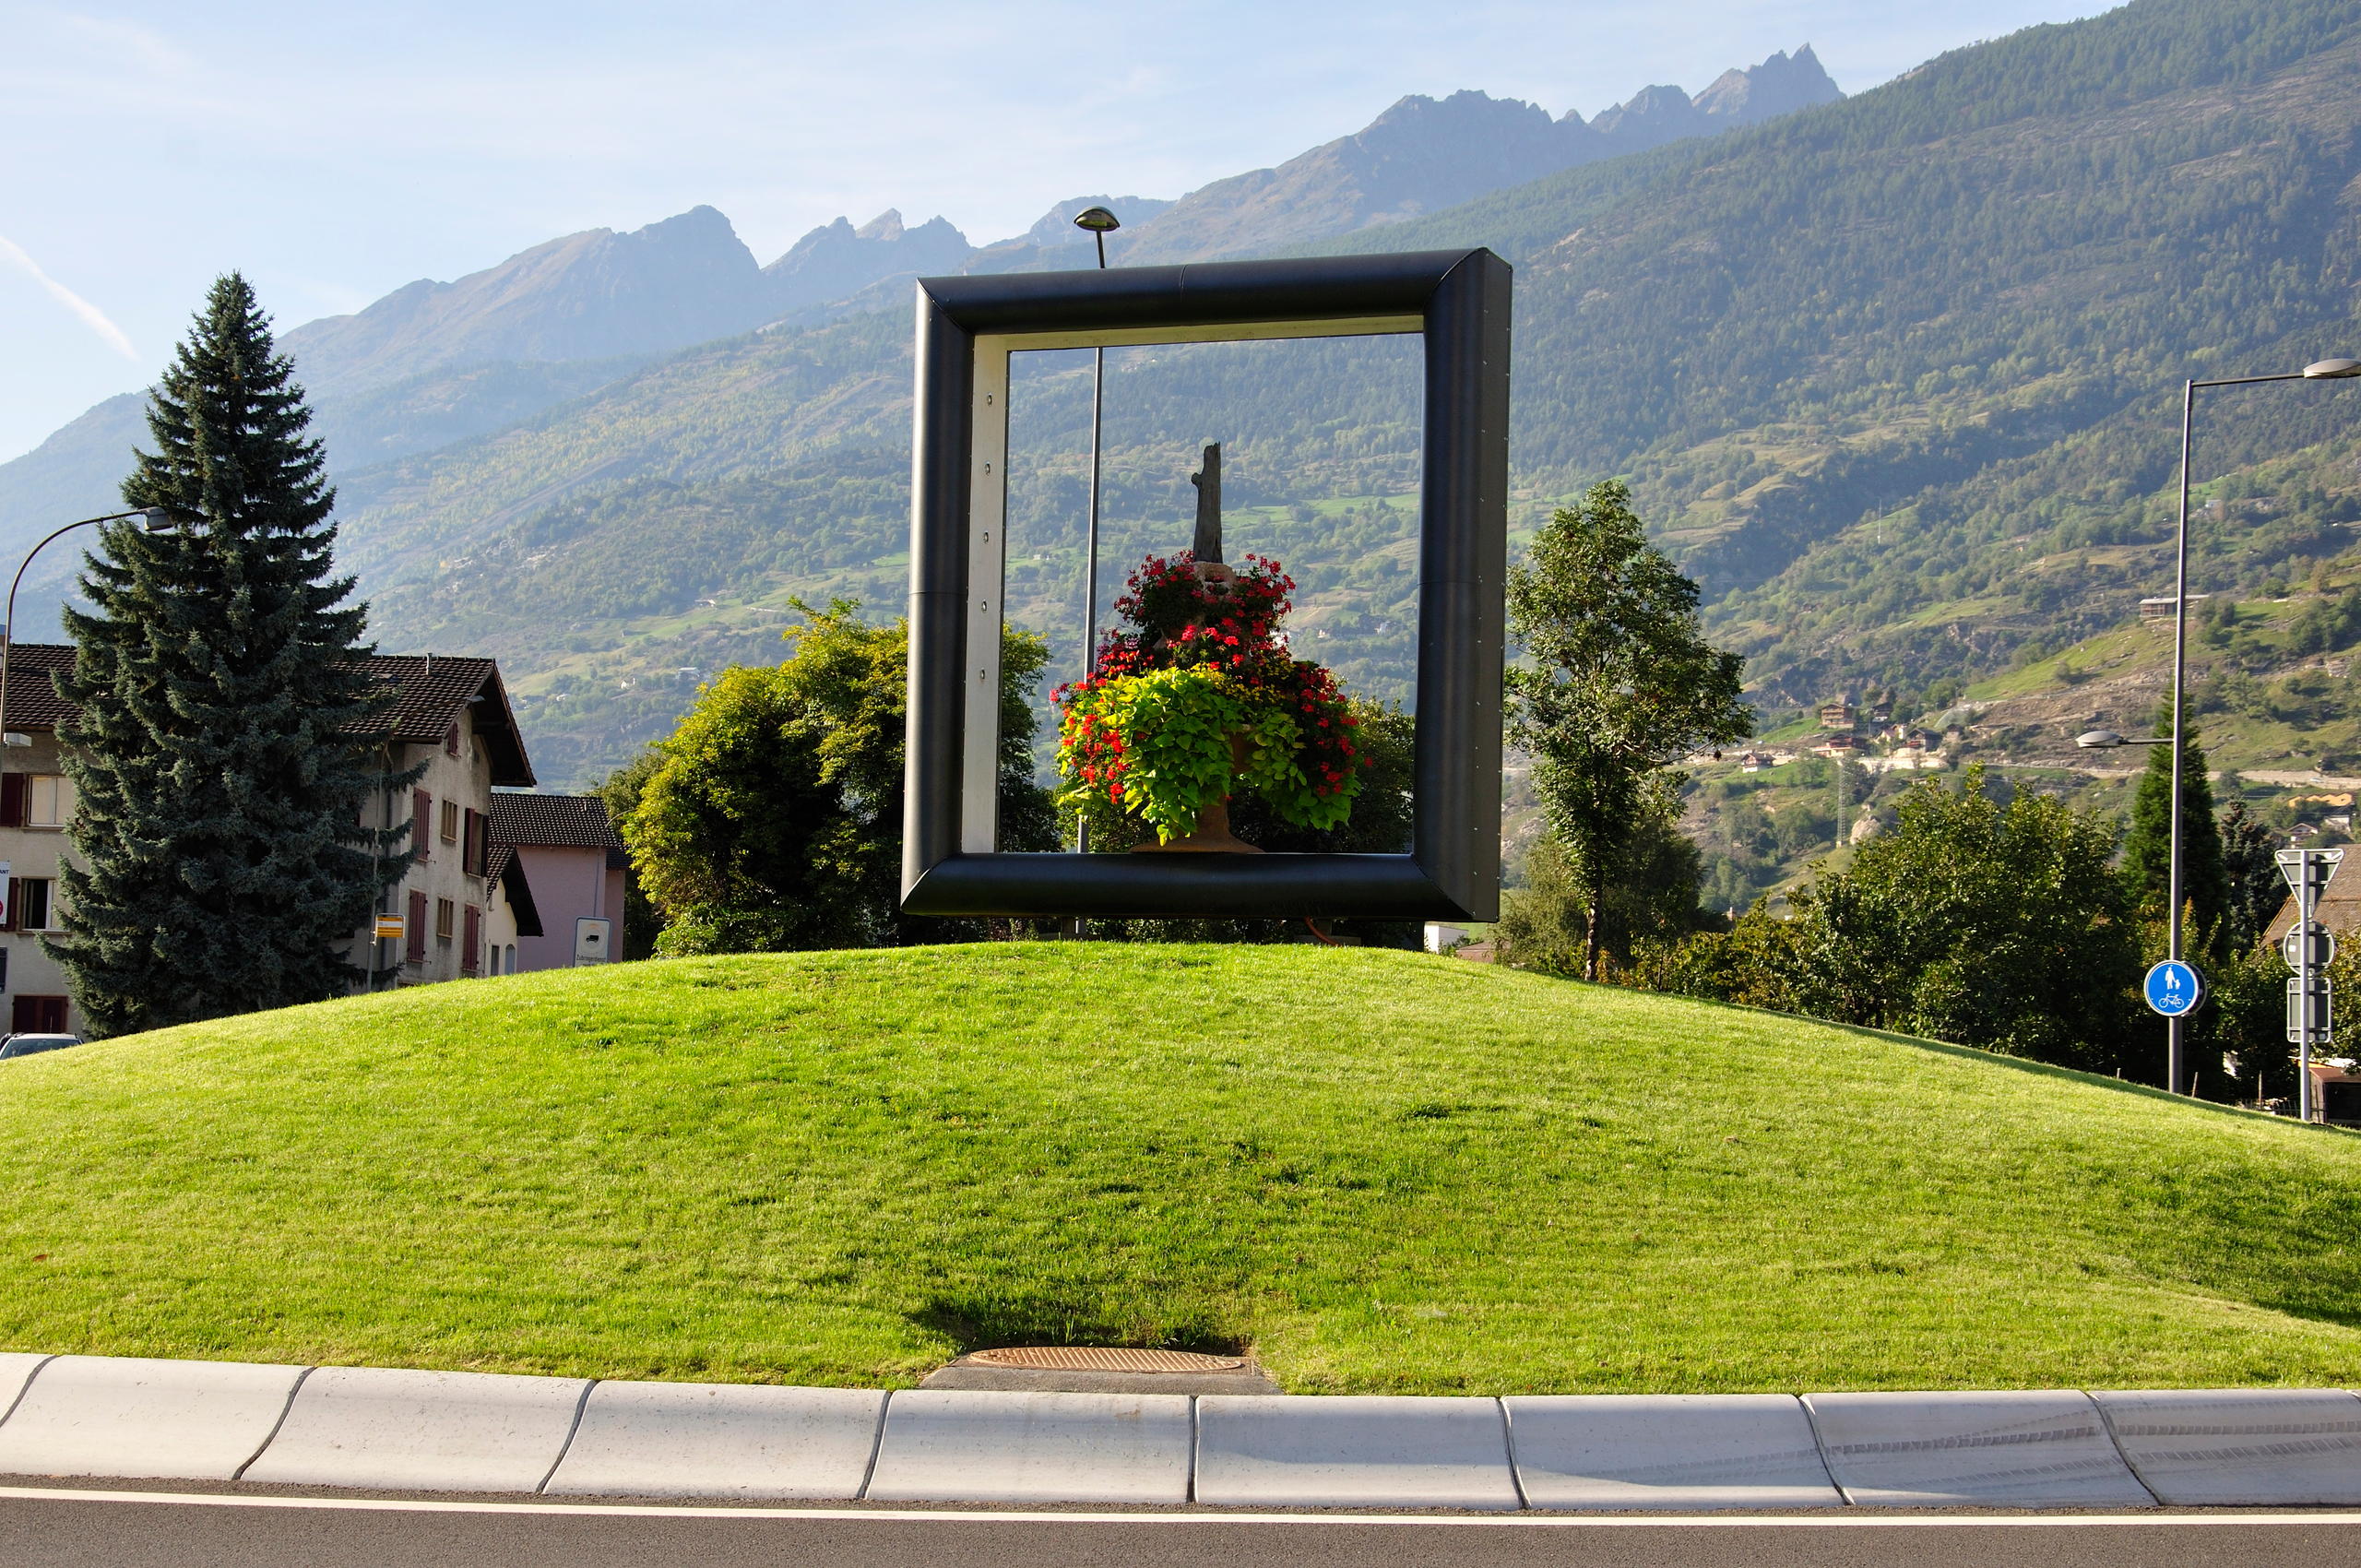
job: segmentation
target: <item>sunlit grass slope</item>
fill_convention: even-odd
[[[1304,1391],[1657,1390],[2361,1383],[2361,1142],[1951,1048],[1386,951],[1038,944],[671,961],[439,986],[136,1037],[0,1065],[0,1348],[818,1383],[905,1382],[976,1342],[1250,1343],[1289,1388]]]

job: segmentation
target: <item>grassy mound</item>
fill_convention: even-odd
[[[1394,952],[1038,944],[672,961],[447,985],[156,1033],[0,1065],[0,1348],[843,1384],[909,1380],[965,1347],[1036,1340],[1253,1347],[1291,1389],[1424,1392],[2361,1383],[2361,1141],[1947,1047]]]

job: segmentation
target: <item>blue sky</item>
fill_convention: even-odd
[[[449,279],[566,232],[639,226],[705,202],[721,208],[765,262],[813,225],[898,207],[912,223],[941,212],[979,244],[1020,231],[1059,198],[1099,192],[1170,196],[1356,130],[1401,95],[1475,89],[1589,114],[1655,81],[1698,90],[1723,69],[1809,42],[1848,93],[1873,86],[1950,47],[2106,8],[2101,0],[1232,0],[1196,4],[1037,0],[809,5],[797,0],[449,4],[445,0],[68,5],[0,3],[0,460],[28,449],[94,400],[148,382],[213,275],[242,267],[284,326],[355,308],[415,278]]]

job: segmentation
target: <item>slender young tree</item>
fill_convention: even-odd
[[[94,612],[67,612],[76,663],[58,686],[80,715],[60,731],[79,802],[69,832],[82,864],[64,867],[64,934],[43,944],[65,967],[95,1032],[111,1034],[336,996],[362,975],[338,952],[371,913],[376,893],[409,863],[399,837],[362,826],[362,802],[385,783],[356,734],[390,699],[366,674],[365,606],[349,602],[353,579],[330,576],[335,530],[319,442],[305,435],[310,412],[246,280],[235,273],[219,279],[153,396],[148,420],[155,451],[140,453],[122,493],[129,505],[166,507],[177,526],[154,534],[130,523],[105,525],[80,583]]]
[[[1508,588],[1511,624],[1528,659],[1509,671],[1510,735],[1533,756],[1535,788],[1582,897],[1584,912],[1582,973],[1597,979],[1602,908],[1651,811],[1660,811],[1681,778],[1671,765],[1700,746],[1727,744],[1752,733],[1752,715],[1740,698],[1743,658],[1711,647],[1700,631],[1697,586],[1647,541],[1624,484],[1610,481],[1593,487],[1577,508],[1559,509],[1536,536],[1526,562],[1511,570]]]

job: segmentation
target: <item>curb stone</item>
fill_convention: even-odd
[[[1210,1506],[1615,1510],[1936,1505],[1999,1508],[2361,1505],[2361,1397],[2333,1389],[1983,1393],[1407,1397],[813,1389],[0,1353],[0,1464],[24,1475],[219,1478],[377,1490],[797,1500],[1194,1503]]]

